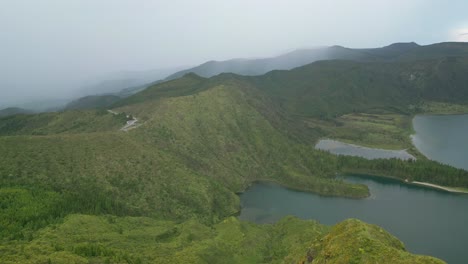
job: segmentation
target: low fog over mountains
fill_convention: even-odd
[[[209,61],[198,66],[182,70],[182,67],[156,70],[119,72],[101,76],[93,81],[88,81],[85,87],[77,90],[71,95],[65,98],[42,100],[33,100],[16,104],[0,102],[1,108],[10,107],[19,107],[37,111],[53,111],[65,108],[70,109],[78,109],[98,107],[105,107],[115,102],[120,98],[128,96],[144,89],[149,85],[178,78],[192,72],[203,77],[211,77],[223,73],[232,73],[250,76],[263,74],[273,70],[288,70],[322,60],[383,61],[397,61],[430,59],[452,55],[456,56],[468,55],[465,43],[461,42],[449,42],[422,46],[411,41],[410,43],[395,43],[381,48],[353,49],[340,46],[336,46],[297,50],[271,58],[251,59],[235,59],[223,61]],[[28,112],[26,109],[21,112]]]

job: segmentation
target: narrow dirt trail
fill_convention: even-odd
[[[128,120],[127,121],[125,125],[119,130],[126,132],[137,127],[141,125],[142,124],[138,123],[138,119],[135,117],[131,116],[132,119]],[[119,113],[112,110],[106,110],[110,113],[114,115],[118,115]],[[130,118],[129,114],[128,116],[127,114],[127,118]]]

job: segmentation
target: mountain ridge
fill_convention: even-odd
[[[164,79],[165,81],[181,77],[190,71],[204,77],[210,77],[225,72],[230,72],[242,75],[259,75],[264,74],[272,70],[288,70],[308,64],[320,60],[356,60],[360,61],[379,60],[404,60],[407,53],[418,50],[419,56],[424,58],[424,53],[430,53],[434,50],[445,54],[462,55],[466,55],[468,47],[467,43],[451,42],[445,42],[422,46],[413,42],[401,43],[395,43],[379,48],[356,49],[343,47],[338,45],[320,48],[304,49],[299,49],[274,57],[258,59],[234,59],[222,61],[209,61],[192,68],[180,71],[169,76]],[[428,58],[438,58],[443,55],[439,55]],[[405,58],[408,59],[416,59],[414,58]]]

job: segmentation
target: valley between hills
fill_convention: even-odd
[[[367,185],[350,183],[335,177],[340,173],[360,173],[434,184],[451,188],[468,188],[468,171],[428,159],[412,145],[410,136],[413,132],[411,121],[416,114],[437,113],[466,113],[468,109],[468,45],[464,43],[443,43],[427,46],[395,46],[377,51],[358,51],[373,57],[358,56],[346,59],[319,61],[289,70],[276,70],[255,76],[226,73],[205,77],[190,73],[155,84],[130,96],[112,101],[110,105],[96,101],[97,106],[46,113],[8,115],[0,120],[0,262],[9,263],[445,263],[433,257],[411,254],[399,240],[381,228],[355,219],[346,220],[333,226],[324,225],[312,220],[302,220],[291,216],[271,224],[257,224],[239,220],[240,202],[238,195],[257,181],[274,182],[289,188],[327,196],[361,199],[370,195]],[[334,155],[314,148],[316,142],[324,137],[365,146],[389,149],[407,149],[417,160],[382,159],[370,160],[357,157]],[[139,125],[125,131],[120,129],[135,119]]]

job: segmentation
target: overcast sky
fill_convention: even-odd
[[[136,71],[199,64],[208,60],[222,60],[239,57],[260,57],[276,55],[293,49],[337,44],[349,47],[379,47],[395,42],[405,42],[414,41],[420,44],[427,44],[446,41],[468,41],[468,1],[464,0],[314,0],[291,0],[285,1],[263,0],[199,0],[187,1],[170,0],[164,1],[134,0],[0,0],[0,104],[52,95],[59,97],[68,96],[70,90],[75,89],[86,80],[111,72],[132,70]]]

